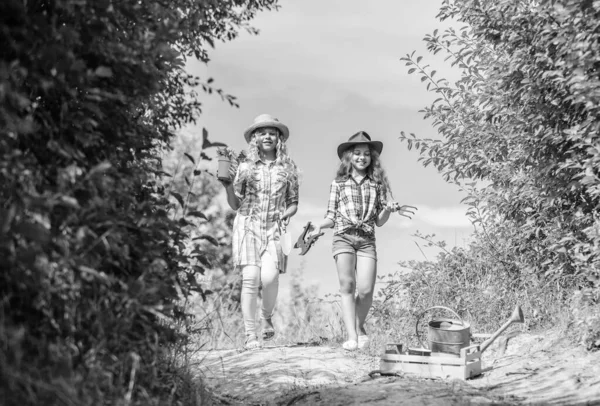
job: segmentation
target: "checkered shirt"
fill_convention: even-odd
[[[347,180],[343,181],[334,180],[331,185],[328,205],[326,217],[334,222],[334,235],[341,234],[350,229],[355,229],[363,232],[369,236],[375,237],[375,222],[379,214],[385,205],[381,185],[377,183],[368,176],[366,176],[358,183],[351,175]]]
[[[266,163],[258,159],[253,167],[246,162],[240,163],[233,184],[236,196],[241,200],[233,226],[232,247],[232,252],[234,266],[254,265],[261,266],[261,255],[267,250],[277,262],[276,266],[282,274],[286,271],[284,265],[286,259],[282,251],[280,241],[281,231],[278,226],[278,219],[290,205],[298,203],[299,190],[297,181],[293,186],[288,181],[290,174],[280,165],[273,162]],[[246,174],[250,176],[241,176]]]

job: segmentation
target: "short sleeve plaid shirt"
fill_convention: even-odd
[[[277,262],[277,267],[282,273],[286,270],[283,265],[285,260],[280,243],[280,232],[277,221],[289,205],[298,204],[298,183],[289,182],[290,174],[280,165],[273,162],[266,163],[258,159],[253,166],[245,162],[240,164],[233,184],[235,193],[241,201],[234,223],[232,240],[233,248],[233,262],[235,266],[254,265],[260,266],[262,253],[267,250]]]
[[[383,196],[380,185],[368,176],[365,176],[359,183],[351,176],[346,180],[334,180],[331,185],[327,213],[325,217],[331,219],[334,223],[334,234],[341,234],[350,229],[355,229],[360,230],[371,236],[375,237],[375,222],[384,205]]]

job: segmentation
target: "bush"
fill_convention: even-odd
[[[477,289],[470,294],[464,290],[469,284],[494,287],[490,307],[500,306],[503,301],[522,301],[541,322],[553,319],[540,315],[543,310],[558,305],[565,308],[573,292],[580,291],[587,305],[598,307],[600,263],[600,147],[598,117],[600,112],[599,83],[600,54],[596,51],[600,35],[594,24],[600,16],[600,4],[589,1],[517,1],[509,2],[458,0],[444,0],[438,16],[441,20],[454,19],[461,28],[432,33],[424,39],[431,54],[446,53],[451,64],[462,71],[462,77],[452,86],[447,80],[435,78],[436,72],[413,53],[401,58],[439,98],[422,111],[438,130],[440,140],[422,139],[403,133],[401,139],[410,148],[416,148],[424,165],[433,164],[448,181],[456,183],[466,191],[470,217],[479,230],[468,250],[455,250],[431,267],[430,282],[441,286],[464,274],[463,288],[453,285],[449,292],[432,292],[438,302],[456,303],[460,300],[471,302],[465,310],[483,312],[476,299]],[[416,266],[421,273],[426,265]]]
[[[275,8],[276,0],[191,2],[178,0],[167,3],[127,1],[74,2],[58,0],[31,2],[8,0],[0,4],[0,180],[0,258],[2,269],[0,276],[0,396],[11,404],[192,404],[194,400],[181,391],[183,377],[167,357],[171,346],[181,345],[186,337],[172,321],[187,319],[177,301],[200,286],[182,275],[197,272],[185,251],[186,227],[196,219],[211,221],[192,206],[178,212],[179,199],[162,183],[161,149],[168,146],[176,129],[196,118],[200,105],[195,88],[220,94],[233,105],[236,100],[211,87],[211,78],[203,82],[183,71],[185,58],[195,56],[208,62],[207,49],[217,40],[232,40],[258,10]],[[209,263],[202,248],[196,248],[195,259]]]

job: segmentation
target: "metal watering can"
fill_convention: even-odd
[[[419,342],[423,348],[419,349],[414,349],[413,352],[422,352],[414,355],[450,356],[459,357],[461,349],[470,346],[470,324],[463,321],[461,317],[450,308],[442,306],[433,306],[422,312],[417,319],[416,326],[416,334]],[[424,346],[419,333],[419,322],[424,314],[433,309],[442,309],[450,312],[458,318],[456,319],[440,318],[430,320],[428,324],[428,347]],[[514,310],[509,320],[496,331],[490,338],[481,344],[480,349],[481,352],[488,348],[509,325],[515,322],[524,323],[524,318],[521,308],[517,305]]]

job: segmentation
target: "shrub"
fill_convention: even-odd
[[[470,206],[469,214],[478,231],[468,250],[454,250],[434,267],[432,282],[442,283],[465,272],[465,283],[489,283],[480,278],[496,277],[494,299],[499,303],[506,298],[523,300],[532,311],[552,305],[555,299],[565,306],[573,291],[580,291],[589,305],[598,307],[598,276],[600,272],[600,219],[598,215],[600,204],[599,74],[600,56],[596,48],[600,38],[594,22],[600,17],[600,4],[589,1],[517,1],[509,2],[458,0],[444,0],[438,16],[441,20],[454,19],[461,28],[432,33],[424,39],[431,54],[446,53],[452,65],[461,70],[462,76],[454,85],[435,76],[437,72],[412,53],[401,58],[409,68],[409,73],[416,73],[439,98],[422,111],[438,130],[441,140],[423,139],[402,133],[401,139],[410,148],[416,148],[424,165],[433,164],[448,181],[459,185],[468,193],[464,202]],[[466,300],[456,292],[455,299],[440,291],[436,300]]]
[[[212,87],[212,79],[203,81],[184,72],[185,58],[194,56],[208,62],[207,50],[215,41],[234,39],[239,29],[250,29],[247,24],[258,10],[276,8],[276,0],[191,2],[183,0],[167,2],[111,1],[79,2],[56,0],[33,2],[10,0],[0,3],[0,185],[0,258],[2,270],[0,274],[0,396],[11,404],[170,404],[193,403],[180,390],[182,377],[166,357],[171,345],[180,345],[186,337],[172,323],[187,318],[177,300],[200,287],[181,275],[195,271],[185,250],[186,228],[193,218],[211,220],[189,205],[178,210],[179,199],[162,182],[161,149],[168,146],[177,127],[194,120],[200,109],[196,88],[218,93],[235,106],[235,99]],[[198,249],[194,259],[208,261],[204,250]]]

